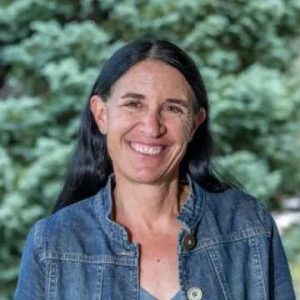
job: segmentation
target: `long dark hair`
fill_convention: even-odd
[[[194,105],[195,112],[199,111],[200,108],[204,108],[207,115],[205,120],[198,129],[194,135],[193,139],[189,144],[185,155],[180,165],[180,176],[184,176],[188,173],[199,184],[206,189],[214,190],[223,189],[225,185],[211,174],[211,158],[213,150],[213,145],[211,133],[209,126],[209,111],[207,93],[201,76],[194,62],[185,52],[175,45],[165,40],[139,40],[130,43],[124,46],[115,53],[105,64],[95,83],[81,118],[81,124],[74,153],[71,159],[65,182],[56,204],[55,211],[63,207],[89,197],[93,195],[106,184],[108,177],[112,172],[112,165],[107,150],[105,137],[100,132],[94,120],[94,118],[90,110],[89,100],[94,95],[98,95],[105,99],[109,96],[112,85],[125,73],[134,65],[143,60],[148,59],[153,59],[161,61],[176,68],[185,78],[190,85],[196,97]]]

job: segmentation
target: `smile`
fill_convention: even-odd
[[[132,143],[130,144],[132,149],[139,153],[151,155],[155,155],[160,154],[163,149],[163,147],[161,146],[152,146],[136,143]]]

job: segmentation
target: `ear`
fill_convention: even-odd
[[[95,95],[90,98],[90,109],[93,115],[95,121],[101,133],[104,135],[107,133],[107,106],[106,102],[103,101],[102,97],[98,96],[99,95]]]
[[[194,118],[190,134],[190,142],[193,138],[194,134],[199,127],[204,121],[206,117],[206,112],[204,108],[200,108],[200,110]]]

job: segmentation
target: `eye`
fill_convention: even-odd
[[[183,114],[184,112],[182,108],[178,106],[174,105],[166,105],[164,109],[166,112],[171,113],[177,115]]]
[[[125,102],[122,106],[131,110],[136,110],[141,108],[142,107],[142,103],[141,103],[138,101],[134,100],[130,100],[130,101]]]

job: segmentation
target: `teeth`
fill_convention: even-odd
[[[158,154],[161,152],[162,148],[161,146],[152,147],[150,146],[143,145],[136,143],[131,143],[132,148],[136,151],[140,153],[153,155]]]

